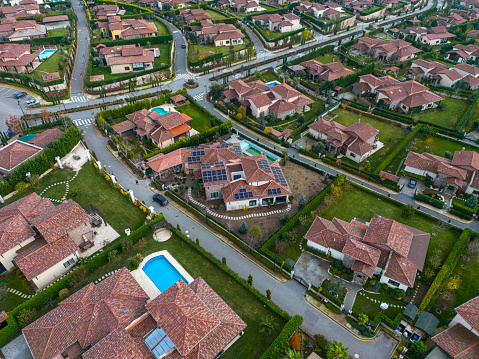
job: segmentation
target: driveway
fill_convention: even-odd
[[[29,349],[23,334],[18,337],[2,348],[1,349],[2,353],[6,359],[34,359]]]
[[[413,188],[409,188],[408,185],[411,178],[412,177],[406,176],[402,176],[399,181],[399,185],[401,188],[401,194],[404,194],[413,198],[417,190],[417,193],[422,193],[422,191],[426,188],[424,183],[421,181],[417,181],[417,185]]]

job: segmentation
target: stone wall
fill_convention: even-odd
[[[386,12],[386,8],[384,8],[380,10],[365,16],[359,16],[359,20],[363,21],[368,22],[374,21],[375,19],[384,17],[384,16]]]

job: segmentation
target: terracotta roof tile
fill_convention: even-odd
[[[456,308],[456,312],[462,316],[476,331],[479,331],[479,296],[478,296]]]
[[[476,170],[479,170],[479,155],[477,152],[473,151],[456,151],[454,154],[452,161],[452,165],[454,166],[465,167],[471,167]]]
[[[432,341],[435,343],[450,355],[454,359],[470,359],[479,357],[479,337],[466,328],[461,324],[457,324],[452,327],[432,337]]]
[[[392,252],[387,266],[384,275],[390,278],[411,288],[414,286],[415,279],[417,271],[417,268],[414,263],[410,260],[406,258],[401,256],[394,252]]]
[[[136,126],[137,125],[133,122],[129,120],[125,120],[125,121],[118,123],[112,126],[112,129],[119,134],[135,128]]]
[[[348,238],[344,247],[342,253],[346,254],[354,258],[371,266],[377,267],[376,266],[380,257],[380,250],[352,238]]]
[[[22,163],[29,159],[38,154],[42,151],[42,148],[17,140],[0,149],[0,168],[10,171]]]
[[[27,142],[30,143],[40,147],[45,147],[52,142],[58,139],[63,135],[62,131],[56,128],[52,128],[54,129],[48,129],[44,131],[32,139]]]
[[[369,227],[363,240],[369,243],[381,245],[384,245],[395,251],[401,255],[407,257],[412,240],[413,234],[407,227],[393,220],[377,215],[375,215],[371,220]]]

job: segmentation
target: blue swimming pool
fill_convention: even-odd
[[[41,60],[45,60],[52,56],[57,50],[45,50],[37,57]]]
[[[164,115],[170,112],[161,107],[157,107],[155,108],[154,108],[150,111],[154,111],[160,114],[160,115]]]
[[[257,156],[261,154],[261,151],[267,157],[268,161],[272,162],[278,160],[278,158],[266,152],[262,149],[261,149],[245,140],[240,143],[242,151],[247,153],[253,156]]]
[[[186,284],[190,284],[180,273],[168,260],[165,256],[161,255],[151,259],[144,265],[142,269],[144,272],[160,291],[163,292],[179,280],[183,280]]]
[[[273,80],[275,81],[272,81],[265,84],[269,87],[273,87],[273,86],[281,84],[279,81]]]

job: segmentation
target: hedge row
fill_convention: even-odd
[[[81,132],[76,126],[72,126],[67,128],[63,135],[58,139],[49,144],[47,148],[44,148],[43,152],[34,158],[23,163],[11,173],[3,178],[3,182],[0,183],[0,193],[4,196],[9,193],[14,191],[16,183],[17,184],[25,181],[26,175],[28,173],[40,175],[47,171],[50,167],[52,163],[55,163],[55,157],[62,157],[69,153],[78,142],[82,140],[83,137]]]
[[[454,197],[452,201],[453,208],[459,211],[467,214],[472,215],[476,214],[478,210],[478,207],[472,208],[469,207],[464,204],[465,201],[456,197]]]
[[[0,72],[0,79],[5,79],[9,80],[14,79],[19,79],[22,84],[27,84],[31,82],[32,82],[42,87],[46,87],[55,85],[60,84],[64,82],[64,81],[63,77],[57,80],[46,82],[31,75],[32,74],[20,73]]]
[[[380,322],[382,322],[391,328],[391,329],[395,330],[398,326],[403,317],[403,315],[401,312],[397,314],[394,320],[392,320],[382,312],[378,312],[374,319],[370,322],[372,327],[376,329]]]
[[[419,193],[414,196],[414,199],[431,205],[436,208],[441,209],[443,209],[445,205],[446,204],[442,201],[423,194],[419,194]]]
[[[470,124],[474,121],[474,116],[476,115],[476,111],[479,105],[479,95],[477,94],[476,94],[473,99],[472,103],[464,114],[456,123],[454,127],[455,132],[456,131],[463,131],[467,129]]]
[[[374,6],[370,9],[365,10],[360,12],[360,16],[366,16],[382,10],[384,8],[383,6],[373,5]],[[379,7],[379,9],[375,9],[375,7]]]
[[[466,213],[455,208],[452,208],[448,211],[452,214],[460,218],[468,220],[472,220],[473,216],[472,214]]]
[[[254,22],[253,26],[261,35],[266,42],[271,42],[276,43],[282,40],[291,36],[293,36],[303,32],[306,29],[299,29],[282,35],[277,37],[278,38],[271,38],[267,36],[263,29],[262,29],[257,25]]]
[[[207,56],[202,59],[195,61],[188,60],[189,62],[189,66],[195,67],[198,66],[202,66],[206,63],[209,63],[215,60],[216,59],[221,59],[224,55],[223,53],[219,52]]]
[[[299,218],[304,215],[308,214],[319,206],[319,205],[323,200],[326,195],[330,193],[332,184],[336,184],[342,176],[338,176],[327,186],[317,195],[292,217],[281,227],[274,233],[270,236],[268,240],[263,243],[259,250],[262,253],[266,256],[271,260],[276,261],[279,265],[283,265],[286,270],[290,271],[291,269],[289,265],[283,262],[283,260],[275,256],[270,250],[283,233],[291,230],[296,227],[300,224]]]
[[[375,174],[377,174],[385,169],[403,150],[410,142],[419,132],[421,129],[423,125],[419,124],[406,136],[400,144],[398,144],[394,150],[390,152],[388,156],[380,163],[374,171]]]
[[[419,307],[419,314],[423,311],[427,309],[434,303],[433,298],[435,298],[437,293],[440,293],[450,276],[456,265],[458,260],[468,244],[472,234],[473,233],[471,229],[468,228],[463,230],[462,234],[458,238],[449,254],[435,278],[433,282],[422,301]]]
[[[246,15],[245,18],[249,21],[251,21],[253,16],[268,14],[278,14],[282,15],[287,13],[289,12],[287,8],[283,8],[281,9],[277,9],[265,11],[260,12],[250,15]]]
[[[259,359],[276,359],[283,356],[285,350],[289,348],[289,340],[294,333],[299,329],[303,321],[303,317],[297,314],[290,319],[286,324],[281,332],[266,351]]]

